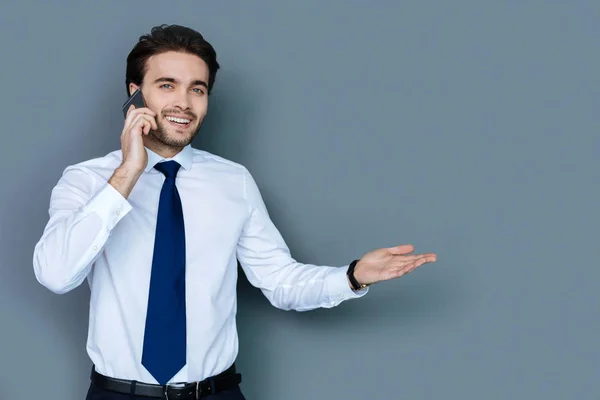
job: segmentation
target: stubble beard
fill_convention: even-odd
[[[186,146],[192,142],[199,132],[203,121],[198,122],[198,126],[194,130],[191,135],[184,137],[178,138],[174,138],[173,135],[169,135],[168,130],[174,128],[166,127],[164,121],[157,121],[158,130],[151,130],[150,134],[155,140],[159,142],[163,145],[172,148],[182,148]]]

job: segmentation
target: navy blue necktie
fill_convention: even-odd
[[[166,175],[160,194],[149,292],[142,357],[142,365],[152,374],[159,384],[166,384],[186,363],[186,321],[185,290],[185,239],[184,222],[181,201],[175,182],[180,165],[176,161],[159,162],[154,168]]]

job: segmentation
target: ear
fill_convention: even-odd
[[[129,86],[129,96],[131,96],[139,87],[139,86],[133,83],[130,83]]]

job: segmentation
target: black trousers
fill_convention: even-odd
[[[92,383],[89,388],[86,398],[86,400],[152,400],[151,398],[140,396],[135,396],[107,391],[96,386]],[[218,393],[201,397],[201,400],[246,400],[238,385],[238,387]]]

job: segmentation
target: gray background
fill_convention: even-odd
[[[363,2],[253,2],[71,2],[60,10],[55,2],[4,2],[0,8],[2,92],[1,201],[0,284],[0,400],[73,400],[85,398],[90,365],[86,352],[88,285],[58,297],[35,282],[31,254],[46,222],[50,192],[65,166],[118,149],[122,120],[125,56],[140,35],[159,23],[179,23],[199,29],[216,48],[222,65],[204,128],[194,145],[246,165],[256,178],[274,220],[299,261],[342,265],[374,248],[412,242],[419,252],[436,251],[439,260],[404,278],[374,286],[369,295],[332,309],[303,313],[277,311],[241,276],[239,297],[240,368],[244,375],[243,389],[248,399],[598,399],[600,305],[598,257],[598,110],[600,58],[598,44],[598,1],[477,1]]]

